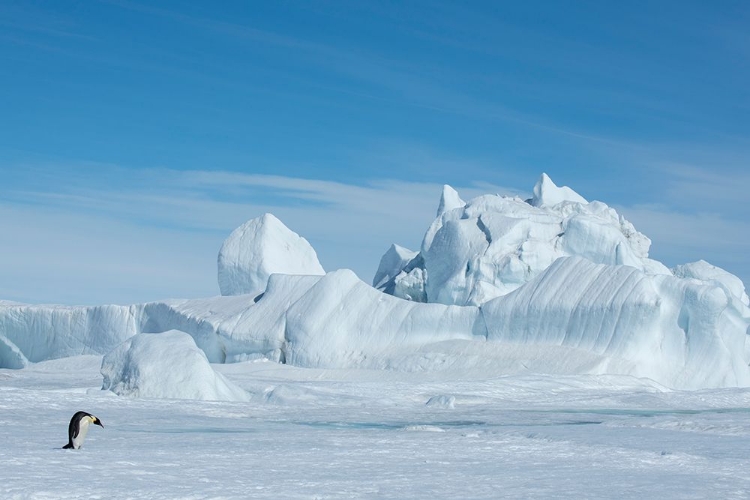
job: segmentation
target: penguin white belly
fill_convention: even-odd
[[[78,435],[71,440],[75,449],[79,449],[82,445],[88,432],[90,423],[90,419],[87,417],[83,417],[79,423],[79,428]]]

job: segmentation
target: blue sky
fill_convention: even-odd
[[[217,295],[216,255],[224,238],[243,221],[270,211],[313,244],[326,270],[348,267],[370,282],[380,256],[393,241],[416,250],[436,210],[442,184],[451,184],[466,198],[486,192],[528,194],[542,171],[588,198],[612,205],[652,239],[651,256],[670,266],[703,258],[750,282],[750,169],[750,5],[746,2],[442,2],[257,2],[5,1],[0,4],[0,191],[0,298],[18,301],[95,304]]]

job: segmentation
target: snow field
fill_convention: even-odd
[[[552,377],[535,375],[480,379],[430,373],[412,374],[358,370],[301,369],[262,361],[213,366],[252,396],[249,402],[221,402],[118,397],[97,387],[100,357],[86,356],[40,363],[24,370],[0,370],[0,423],[6,431],[0,453],[0,497],[9,499],[150,498],[156,499],[325,498],[657,498],[747,498],[750,482],[745,472],[748,466],[750,390],[741,389],[684,392],[667,390],[650,382],[626,377]],[[105,427],[92,429],[81,451],[62,450],[69,417],[81,408],[100,416]],[[425,404],[435,398],[454,399],[454,406]]]

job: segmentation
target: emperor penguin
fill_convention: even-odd
[[[82,446],[90,425],[91,424],[100,425],[103,429],[103,425],[99,419],[99,418],[87,412],[81,411],[77,411],[70,420],[68,431],[69,440],[67,445],[64,446],[63,449],[78,449]]]

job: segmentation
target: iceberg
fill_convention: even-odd
[[[596,263],[633,266],[651,274],[672,274],[665,266],[648,258],[650,240],[614,210],[601,202],[588,202],[569,187],[558,188],[544,173],[534,188],[534,197],[529,200],[492,195],[481,196],[466,203],[447,203],[445,199],[460,200],[457,194],[453,195],[445,187],[437,217],[425,234],[420,252],[398,272],[390,270],[395,282],[382,290],[414,301],[414,289],[424,289],[423,301],[459,305],[477,305],[510,292],[537,276],[560,257],[581,256]]]
[[[315,251],[307,240],[290,230],[277,217],[267,213],[259,217],[248,221],[233,231],[223,244],[218,254],[218,279],[221,295],[259,294],[264,290],[269,276],[274,273],[322,275],[325,271],[319,262]]]
[[[418,253],[393,245],[382,259],[372,287],[345,268],[325,274],[309,244],[270,214],[248,222],[233,232],[220,252],[219,280],[225,284],[222,296],[121,306],[71,307],[0,303],[0,367],[20,368],[42,360],[84,354],[104,354],[111,387],[142,363],[157,365],[160,360],[126,354],[131,348],[163,350],[171,342],[200,351],[202,358],[190,355],[200,372],[209,363],[230,363],[260,359],[302,367],[353,368],[412,371],[445,370],[480,373],[612,374],[648,378],[668,387],[689,389],[750,385],[749,351],[750,309],[744,286],[737,277],[704,261],[678,266],[673,271],[648,257],[650,240],[604,202],[588,201],[569,188],[559,188],[544,174],[536,185],[532,199],[486,195],[464,202],[452,188],[444,186],[436,218],[427,230]],[[184,334],[152,335],[175,330]],[[152,379],[172,380],[156,374]]]

